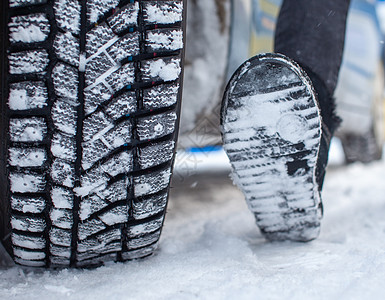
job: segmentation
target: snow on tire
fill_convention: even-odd
[[[114,0],[10,0],[3,10],[4,20],[1,37],[5,45],[1,52],[2,68],[6,70],[2,75],[2,136],[6,143],[1,152],[1,178],[5,185],[1,195],[1,237],[4,245],[17,264],[42,267],[98,265],[107,260],[121,261],[148,256],[155,250],[163,224],[174,157],[180,109],[184,30],[184,1]]]

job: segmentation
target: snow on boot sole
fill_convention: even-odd
[[[1,135],[7,143],[1,150],[0,166],[2,187],[0,203],[1,224],[0,239],[17,264],[40,267],[95,266],[107,261],[121,261],[149,256],[156,248],[164,221],[176,144],[179,119],[183,68],[184,22],[184,0],[167,1],[131,0],[10,0],[3,1],[2,62],[2,87]]]
[[[321,118],[314,91],[309,78],[297,64],[281,55],[275,54],[263,54],[248,60],[235,72],[226,89],[222,103],[221,122],[224,147],[232,166],[232,176],[235,183],[243,192],[250,209],[255,215],[257,224],[266,238],[272,240],[310,241],[318,236],[322,214],[321,201],[315,173],[321,135]]]

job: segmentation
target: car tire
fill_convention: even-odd
[[[373,161],[380,160],[382,157],[384,138],[384,79],[384,68],[381,62],[376,73],[374,88],[375,91],[374,96],[371,114],[372,124],[370,131],[363,135],[353,134],[345,134],[340,137],[345,155],[345,160],[348,164],[356,162],[368,163]]]
[[[122,261],[149,256],[156,249],[163,224],[167,204],[179,122],[183,67],[184,23],[184,0],[168,1],[116,0],[10,0],[2,1],[1,66],[1,137],[2,141],[0,167],[1,172],[0,229],[2,243],[17,264],[40,267],[83,267],[96,266],[106,261]]]

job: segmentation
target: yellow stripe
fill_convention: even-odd
[[[261,0],[259,1],[261,9],[261,10],[266,13],[274,17],[276,17],[278,16],[279,8],[276,4],[274,4],[267,0]]]
[[[273,48],[273,41],[272,37],[262,36],[257,36],[253,33],[250,39],[249,52],[250,57],[260,53],[272,52]]]

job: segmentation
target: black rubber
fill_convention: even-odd
[[[250,59],[240,66],[230,80],[223,97],[221,119],[224,148],[232,164],[232,179],[244,194],[249,208],[255,216],[257,225],[268,240],[311,241],[319,235],[322,209],[317,167],[320,151],[322,127],[320,111],[311,81],[299,65],[282,55],[276,54],[261,54]]]
[[[353,134],[345,134],[344,136],[340,137],[345,155],[346,163],[350,164],[357,162],[368,163],[382,159],[382,145],[379,145],[377,141],[379,140],[376,136],[376,131],[372,128],[370,131],[365,134],[361,135]]]
[[[107,261],[123,261],[151,255],[156,248],[164,221],[174,157],[179,121],[183,67],[185,19],[185,1],[115,0],[10,0],[3,3],[2,50],[1,136],[3,143],[1,149],[1,238],[4,245],[17,264],[41,267],[71,267],[95,266]]]

